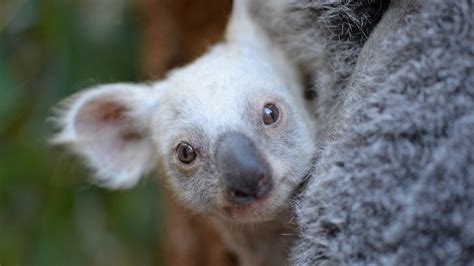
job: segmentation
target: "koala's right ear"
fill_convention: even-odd
[[[90,168],[96,171],[96,179],[99,184],[113,189],[130,187],[137,183],[142,175],[152,170],[156,162],[155,150],[150,135],[150,124],[151,117],[158,104],[159,92],[158,86],[151,86],[140,84],[111,84],[96,87],[74,95],[62,102],[59,107],[57,114],[53,119],[62,130],[51,139],[52,143],[66,145],[86,161]]]

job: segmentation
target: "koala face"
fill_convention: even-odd
[[[169,79],[170,89],[163,96],[163,102],[154,113],[151,126],[154,144],[159,153],[159,157],[166,172],[167,181],[178,197],[199,212],[210,213],[224,218],[243,222],[268,220],[282,208],[288,206],[289,199],[295,188],[309,172],[313,153],[312,130],[311,123],[302,105],[302,97],[293,91],[294,84],[278,77],[277,70],[270,64],[253,60],[252,55],[239,51],[230,54],[227,49],[225,57],[211,55],[189,69],[185,69],[173,74]],[[239,64],[231,63],[236,61],[232,56],[239,57]],[[219,72],[219,82],[213,78]],[[192,78],[187,80],[190,72]],[[207,67],[200,67],[200,63]]]
[[[63,130],[54,138],[55,142],[68,144],[73,151],[83,157],[89,166],[96,171],[96,180],[105,186],[113,188],[128,187],[136,183],[143,174],[157,167],[164,171],[164,178],[179,199],[196,212],[214,215],[228,220],[242,222],[253,222],[270,220],[280,210],[288,206],[291,195],[310,170],[313,153],[312,123],[305,109],[298,80],[291,70],[274,61],[277,55],[262,59],[262,52],[230,45],[222,45],[214,48],[207,54],[190,65],[171,73],[167,79],[151,85],[115,84],[102,86],[89,90],[71,98],[64,103],[58,121]]]

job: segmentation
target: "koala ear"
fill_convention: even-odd
[[[156,162],[155,153],[150,135],[151,116],[158,103],[158,86],[152,86],[133,84],[111,84],[96,87],[74,95],[62,102],[54,119],[61,129],[59,133],[54,136],[51,142],[55,144],[65,144],[75,153],[84,159],[90,168],[94,170],[98,184],[112,189],[127,188],[136,184],[142,175],[150,171]]]

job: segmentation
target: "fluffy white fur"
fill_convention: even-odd
[[[58,120],[61,130],[54,139],[55,143],[67,145],[95,171],[95,178],[100,184],[110,188],[127,188],[137,183],[141,176],[158,166],[165,174],[164,180],[175,193],[192,211],[213,216],[232,252],[236,252],[240,262],[244,265],[276,265],[285,264],[288,247],[293,237],[280,235],[284,232],[291,232],[289,207],[295,190],[311,170],[314,151],[313,126],[303,98],[299,76],[281,49],[272,44],[263,30],[253,22],[249,14],[247,0],[234,1],[234,10],[228,26],[226,41],[213,47],[204,55],[189,65],[171,72],[166,79],[152,84],[114,84],[99,86],[82,92],[66,101],[62,106]],[[226,132],[239,132],[252,140],[272,169],[273,189],[265,200],[245,207],[231,205],[226,199],[215,161],[216,141]],[[179,162],[176,155],[176,147],[181,142],[191,143],[199,153],[193,164],[186,165]],[[262,109],[266,103],[275,103],[280,109],[280,119],[275,125],[267,126],[262,123]],[[233,226],[236,222],[243,223],[238,230]],[[253,233],[253,228],[258,228],[259,234]]]
[[[145,85],[124,84],[103,85],[79,93],[62,102],[57,110],[57,122],[62,129],[50,142],[57,144],[67,144],[74,152],[79,154],[95,172],[96,181],[101,185],[114,189],[131,187],[136,184],[142,175],[151,171],[155,164],[156,156],[149,139],[142,137],[148,134],[149,124],[147,113],[151,112],[156,107],[158,95],[158,90]],[[108,113],[90,113],[98,110],[89,110],[94,101],[98,104],[108,104],[108,107],[123,108],[123,113],[113,121],[105,121],[101,118]],[[134,134],[137,136],[133,140],[124,138],[119,134]]]

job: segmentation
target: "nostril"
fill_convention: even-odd
[[[241,204],[246,204],[255,200],[256,196],[255,193],[250,193],[237,189],[232,189],[228,191],[229,197],[234,203]]]
[[[231,192],[233,197],[236,198],[240,198],[253,197],[254,195],[250,193],[245,192],[240,190],[232,190]]]

